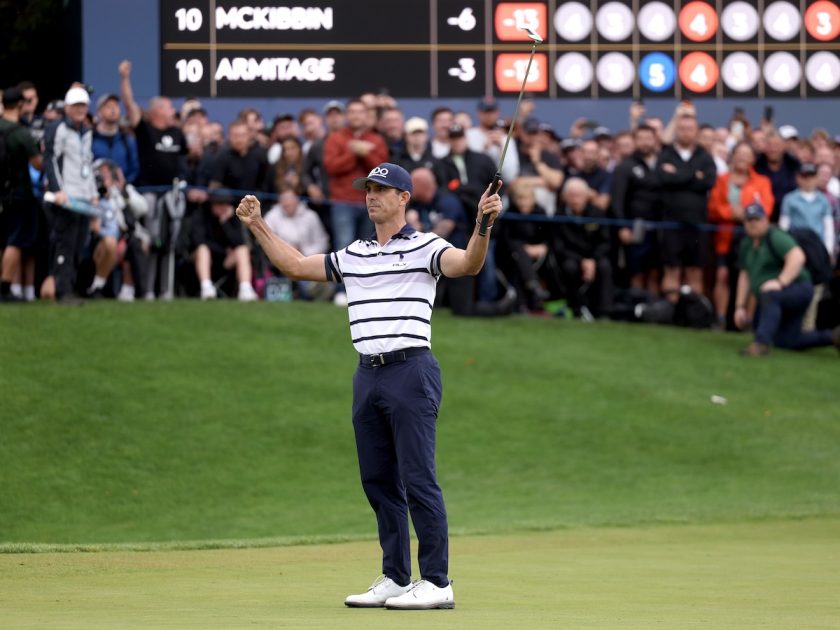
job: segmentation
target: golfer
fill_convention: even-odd
[[[351,607],[385,607],[395,609],[454,608],[454,594],[448,575],[448,526],[442,493],[435,476],[436,419],[442,395],[439,366],[431,351],[431,316],[438,277],[457,277],[477,274],[485,261],[489,238],[478,236],[478,222],[487,214],[491,225],[503,206],[499,196],[486,191],[478,203],[477,223],[466,249],[457,249],[435,234],[418,232],[406,224],[405,211],[413,189],[409,172],[397,165],[384,162],[353,182],[354,188],[365,190],[368,214],[377,232],[368,240],[358,240],[342,250],[325,255],[305,256],[271,232],[261,216],[259,200],[250,195],[243,198],[236,211],[241,221],[247,225],[273,264],[291,279],[342,282],[346,285],[352,341],[361,358],[354,377],[352,414],[362,485],[377,518],[380,543],[383,553],[382,574],[365,593],[347,596],[345,604]],[[408,509],[418,538],[419,581],[411,583]]]

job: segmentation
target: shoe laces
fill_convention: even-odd
[[[422,580],[410,583],[408,592],[412,592],[416,591],[416,595],[422,595],[424,591],[430,590],[436,587],[432,583],[424,579],[420,579]]]
[[[391,579],[383,574],[379,576],[369,588],[368,590],[375,593],[377,588],[385,583]]]

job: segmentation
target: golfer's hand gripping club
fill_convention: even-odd
[[[501,174],[497,170],[491,183],[488,187],[488,195],[498,194],[500,190],[502,182],[501,179]],[[486,236],[490,218],[490,214],[482,214],[479,226],[479,236]]]
[[[500,158],[497,170],[491,183],[488,189],[488,194],[497,194],[501,186],[501,172],[505,157],[514,129],[518,115],[520,105],[528,78],[530,74],[530,70],[537,47],[543,40],[536,32],[529,28],[524,28],[533,43],[530,57],[524,75],[521,88],[519,93],[510,127]],[[482,214],[479,226],[479,236],[486,236],[490,218],[487,214]]]
[[[487,188],[479,201],[477,209],[478,213],[477,221],[479,225],[479,234],[482,229],[488,230],[492,226],[502,209],[502,201],[498,193],[499,188],[501,187],[502,181],[496,176],[493,181]]]

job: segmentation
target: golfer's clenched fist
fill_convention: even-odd
[[[254,195],[246,195],[241,201],[236,210],[236,214],[242,223],[249,226],[261,216],[260,202]]]

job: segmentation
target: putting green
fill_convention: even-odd
[[[718,525],[580,529],[499,536],[453,537],[451,545],[456,610],[407,612],[345,609],[341,600],[350,591],[364,588],[376,575],[378,545],[371,541],[329,545],[222,550],[19,554],[0,554],[0,606],[4,628],[180,627],[409,628],[670,628],[838,628],[840,618],[840,520],[810,520]]]

